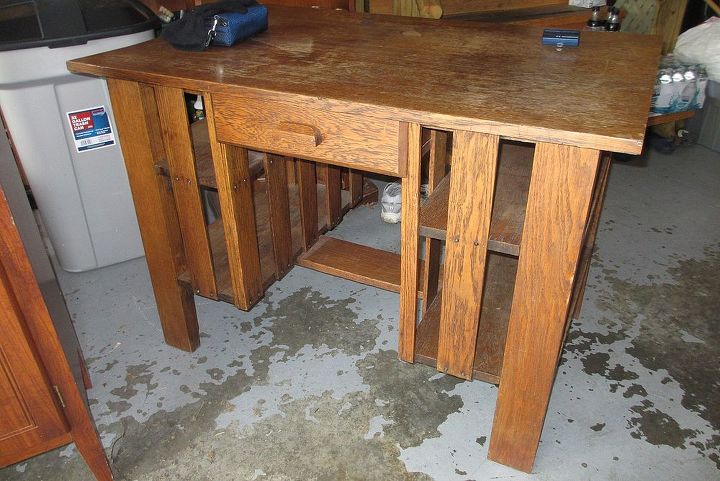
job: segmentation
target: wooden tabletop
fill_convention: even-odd
[[[541,45],[542,28],[483,24],[352,13],[340,11],[270,6],[270,30],[250,40],[230,48],[215,46],[204,52],[181,52],[161,39],[68,62],[68,67],[72,72],[172,86],[196,91],[267,95],[326,101],[328,108],[355,111],[365,115],[415,122],[443,129],[461,129],[492,133],[519,140],[552,142],[626,153],[640,153],[661,46],[656,37],[620,33],[582,32],[580,47],[561,50]]]

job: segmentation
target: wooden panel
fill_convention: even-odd
[[[293,247],[292,243],[290,211],[288,192],[287,165],[286,158],[270,154],[265,154],[264,161],[267,184],[267,189],[269,208],[269,218],[272,236],[272,241],[276,271],[276,279],[281,279],[292,266],[293,254]],[[292,159],[288,159],[291,164]]]
[[[401,211],[401,274],[399,338],[398,345],[399,359],[408,362],[414,362],[415,342],[415,335],[418,303],[417,288],[420,277],[419,266],[419,197],[421,166],[421,125],[414,124],[402,124],[399,143],[400,149],[400,156],[399,163],[406,166],[406,177],[402,178]]]
[[[499,137],[460,131],[454,132],[452,166],[454,174],[451,180],[448,213],[448,240],[446,244],[441,315],[437,370],[468,379],[472,377],[476,338],[481,307],[487,246],[498,157]]]
[[[552,144],[538,144],[535,151],[533,171],[506,346],[496,411],[488,457],[493,460],[527,472],[532,469],[556,370],[559,349],[562,342],[571,293],[599,160],[599,151]]]
[[[363,174],[359,171],[350,168],[349,177],[349,187],[351,202],[351,207],[355,207],[360,204],[363,198],[364,182],[363,178]]]
[[[425,267],[422,280],[422,291],[424,295],[424,300],[421,313],[425,314],[429,306],[433,302],[438,291],[442,246],[440,240],[430,238],[426,238],[424,254],[425,260]],[[431,130],[429,141],[428,172],[428,194],[432,194],[437,186],[445,176],[447,164],[446,160],[448,133],[443,131]],[[420,220],[420,233],[423,234],[422,227],[422,218],[425,205],[422,206]]]
[[[582,306],[587,279],[592,259],[592,255],[604,201],[607,184],[612,163],[612,159],[609,153],[603,156],[603,157],[596,184],[594,189],[588,224],[585,229],[585,231],[580,263],[578,267],[578,275],[576,276],[570,313],[565,330],[565,337],[571,324],[570,320],[579,318]]]
[[[159,159],[165,156],[159,125],[159,121],[153,88],[131,82],[109,80],[108,85],[113,105],[133,105],[132,109],[118,108],[114,115],[120,137],[128,140],[121,143],[123,155],[125,161],[156,301],[166,343],[184,350],[193,351],[199,344],[199,335],[193,295],[187,287],[178,285],[177,278],[186,269],[181,235],[173,198],[164,178],[156,174],[154,166]]]
[[[191,274],[194,288],[197,294],[216,299],[217,292],[208,235],[205,225],[204,208],[200,193],[190,132],[183,90],[159,86],[155,90],[165,151],[170,169],[170,175],[183,241],[187,266]]]
[[[318,209],[316,171],[315,163],[309,161],[297,160],[298,183],[300,210],[302,218],[302,225],[303,247],[306,252],[316,241],[318,236]]]
[[[314,246],[306,253],[300,256],[297,261],[298,265],[329,274],[394,292],[401,292],[400,256],[394,253],[326,236],[321,236]]]
[[[215,136],[216,128],[214,121],[217,117],[215,109],[215,98],[205,95],[205,102],[210,140],[218,186],[222,217],[224,221],[224,228],[230,275],[233,287],[233,298],[238,308],[247,310],[261,298],[263,293],[263,285],[257,239],[257,233],[252,188],[252,180],[250,175],[247,149],[221,143]]]
[[[348,0],[264,0],[259,3],[270,5],[281,5],[301,7],[314,7],[340,9],[348,9],[349,4]]]
[[[533,147],[526,144],[503,141],[500,147],[500,156],[490,230],[488,248],[493,251],[518,256],[520,245],[532,163]],[[447,176],[421,209],[420,234],[445,241],[447,228],[450,175]]]
[[[683,20],[688,0],[658,0],[657,14],[653,28],[651,33],[658,35],[662,38],[662,54],[672,52],[683,24]]]
[[[353,167],[365,170],[395,175],[400,174],[397,161],[397,151],[398,123],[390,120],[383,120],[332,112],[303,103],[295,103],[289,100],[268,102],[264,97],[243,97],[235,95],[215,95],[214,102],[216,113],[215,120],[218,138],[223,141],[261,150],[301,157],[307,159]]]
[[[2,189],[0,189],[0,330],[3,334],[0,338],[0,379],[0,439],[0,468],[39,453],[68,443],[72,439],[98,481],[111,481],[112,475],[87,408],[75,380],[49,312]],[[58,402],[60,394],[64,400],[64,407]]]
[[[340,221],[343,214],[342,210],[341,168],[327,164],[320,164],[317,166],[318,176],[324,178],[325,190],[324,202],[326,207],[325,211],[326,215],[325,220],[325,225],[330,229],[334,228]]]
[[[270,32],[231,48],[210,49],[203,53],[204,62],[197,62],[194,52],[180,52],[161,39],[69,62],[72,72],[132,79],[205,91],[224,92],[253,100],[253,105],[244,106],[244,101],[229,102],[228,113],[233,122],[258,115],[269,123],[285,120],[313,123],[318,116],[350,114],[362,117],[362,122],[350,122],[362,129],[349,148],[361,148],[365,155],[350,156],[367,166],[349,165],[371,171],[392,170],[394,142],[379,129],[375,119],[414,122],[446,130],[473,130],[531,142],[545,141],[634,154],[640,153],[655,80],[660,43],[657,39],[632,34],[608,35],[604,32],[584,32],[581,48],[558,51],[540,44],[542,28],[421,19],[386,15],[371,18],[331,10],[270,7]],[[312,158],[313,151],[324,149],[322,142],[318,148],[270,136],[258,144],[267,145],[278,139],[277,149],[293,148],[294,152],[277,152]],[[341,144],[336,151],[317,159],[348,165],[337,153],[349,153]],[[265,108],[276,100],[289,107],[272,119]],[[603,96],[598,96],[590,86],[603,85]],[[605,109],[606,98],[613,98],[616,108]],[[387,155],[379,155],[375,142],[387,149]],[[281,114],[285,111],[302,115],[288,119]],[[375,139],[372,146],[365,143],[365,138]],[[357,85],[372,86],[359,92]],[[478,68],[477,59],[482,59],[482,68]]]
[[[695,114],[695,110],[681,112],[669,113],[671,114],[653,115],[649,116],[648,121],[648,126],[660,125],[677,121],[692,118]]]
[[[40,362],[26,328],[24,318],[4,268],[0,264],[0,324],[3,334],[0,338],[0,409],[0,453],[7,451],[21,451],[37,442],[49,440],[68,432],[69,428],[55,400],[45,373],[40,367]],[[4,222],[12,223],[12,218],[8,217]]]
[[[499,254],[489,254],[487,264],[487,278],[485,284],[484,300],[481,312],[473,368],[473,379],[499,385],[503,359],[503,354],[517,266],[517,259]],[[416,352],[416,361],[435,367],[437,362],[438,343],[442,302],[441,292],[425,313],[417,331]]]
[[[253,182],[254,215],[257,220],[257,237],[256,242],[260,258],[260,268],[263,288],[267,288],[276,278],[276,267],[272,241],[272,236],[269,219],[270,217],[267,190],[267,182],[263,179],[258,179]],[[236,304],[229,265],[225,235],[225,228],[221,219],[211,224],[208,228],[214,267],[217,276],[218,298],[222,301]],[[289,186],[290,216],[293,260],[303,251],[303,241],[300,205],[297,186]],[[177,278],[180,282],[189,285],[190,281],[189,273],[183,273]],[[325,216],[323,203],[317,205],[316,218]],[[315,186],[320,196],[324,195],[324,185]],[[317,237],[318,228],[316,224],[315,231]]]
[[[567,5],[568,1],[558,0],[442,0],[443,11],[445,16],[451,16],[457,14],[477,12],[483,12],[504,10],[523,9],[527,8],[562,4]]]
[[[207,120],[193,122],[190,127],[192,138],[192,142],[195,158],[198,182],[201,187],[217,190],[217,187],[208,133]],[[250,172],[253,179],[260,177],[264,173],[262,159],[259,153],[249,154],[250,160]],[[155,164],[158,172],[166,176],[170,176],[169,169],[166,159],[162,158]]]

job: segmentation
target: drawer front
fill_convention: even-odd
[[[223,94],[212,97],[218,141],[235,144],[254,149],[370,171],[398,176],[404,175],[404,165],[400,165],[398,158],[399,132],[399,122],[390,120],[365,117],[360,114],[330,111],[318,100],[298,101],[289,101]]]

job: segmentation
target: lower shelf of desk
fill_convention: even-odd
[[[276,280],[272,239],[269,221],[269,207],[265,180],[261,178],[253,181],[253,190],[258,246],[263,287],[267,288]],[[229,268],[223,221],[220,219],[207,226],[209,240],[216,280],[218,300],[234,304],[234,298]],[[289,185],[288,189],[290,209],[291,232],[293,251],[296,257],[302,252],[302,238],[298,189],[296,185]],[[326,222],[326,205],[323,201],[325,190],[325,185],[317,184],[318,208],[318,233],[325,233],[328,229]],[[377,188],[372,184],[366,181],[364,187],[364,197],[371,199],[377,195]],[[341,190],[343,213],[349,211],[351,204],[350,193],[345,190]],[[178,278],[179,282],[192,286],[191,272],[185,271]],[[391,253],[386,253],[397,258],[397,283],[399,292],[399,256]],[[371,282],[365,282],[376,286],[391,289]],[[314,246],[309,252],[319,252]],[[319,238],[324,239],[325,235]],[[347,251],[352,255],[352,251]]]
[[[298,258],[297,264],[321,272],[394,292],[400,292],[400,255],[395,253],[322,235],[312,248]],[[419,278],[422,278],[422,263],[421,261]],[[422,293],[418,292],[419,297],[422,298]]]
[[[476,350],[473,368],[473,378],[495,384],[499,383],[501,374],[504,350],[518,261],[513,257],[489,252],[482,308],[476,344]],[[437,296],[428,309],[417,329],[415,357],[417,362],[436,367],[439,336],[439,330],[442,307],[442,292],[438,292]]]

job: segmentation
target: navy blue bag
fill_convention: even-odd
[[[187,12],[179,19],[167,25],[164,29],[162,35],[172,46],[181,50],[198,51],[205,50],[213,41],[219,45],[229,46],[268,29],[268,15],[267,8],[263,5],[259,5],[256,0],[224,0],[216,3],[198,6]]]
[[[242,41],[268,29],[268,12],[265,5],[258,4],[248,7],[246,13],[234,12],[220,13],[215,15],[209,25],[209,35],[212,36],[212,44],[227,46],[231,46],[238,42]]]

